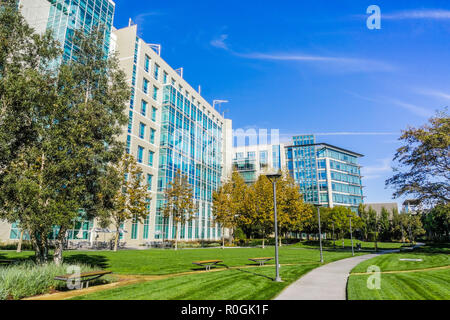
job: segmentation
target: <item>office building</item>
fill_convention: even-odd
[[[54,36],[60,43],[63,50],[63,60],[71,60],[76,52],[72,40],[72,36],[76,30],[90,31],[100,26],[105,34],[104,41],[104,46],[105,54],[108,54],[110,47],[110,39],[113,23],[115,4],[112,0],[20,0],[19,4],[22,14],[27,22],[34,28],[37,33],[42,33],[47,30],[51,30]]]
[[[293,144],[286,147],[286,156],[287,168],[292,176],[298,184],[304,197],[305,202],[317,204],[328,207],[341,206],[345,206],[349,207],[356,212],[360,203],[363,203],[363,187],[361,181],[360,167],[357,160],[364,155],[325,143],[316,143],[314,135],[303,135],[293,137]]]
[[[226,120],[195,90],[183,79],[182,73],[173,69],[160,57],[160,46],[147,43],[137,35],[137,25],[131,25],[113,32],[113,45],[117,51],[121,67],[125,72],[131,87],[132,93],[127,112],[129,123],[122,137],[126,144],[128,152],[135,156],[142,169],[148,183],[151,196],[149,203],[149,215],[142,225],[133,221],[123,227],[130,233],[124,235],[124,242],[137,244],[154,240],[175,239],[175,227],[172,220],[163,217],[162,210],[164,203],[164,192],[178,170],[188,177],[194,192],[194,199],[199,209],[194,220],[180,227],[180,240],[217,239],[221,237],[221,230],[213,220],[212,209],[212,194],[219,186],[230,162],[224,154],[231,140],[231,120]]]
[[[233,148],[233,158],[232,162],[234,170],[240,173],[247,184],[251,184],[257,181],[260,174],[270,172],[284,170],[286,162],[285,156],[284,145],[282,144],[267,144],[263,145],[258,145],[242,146]]]

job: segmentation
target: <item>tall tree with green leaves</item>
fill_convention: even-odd
[[[409,196],[413,197],[423,203],[433,205],[440,202],[448,203],[450,200],[450,118],[447,113],[447,109],[430,119],[429,123],[419,128],[409,128],[403,132],[399,140],[403,142],[403,146],[398,149],[394,159],[398,164],[394,175],[386,181],[386,185],[395,188],[394,197]]]
[[[118,251],[120,235],[122,227],[126,222],[131,221],[134,223],[142,223],[149,213],[147,208],[147,204],[151,197],[148,191],[148,186],[145,182],[141,169],[133,156],[125,153],[117,166],[111,165],[108,169],[108,173],[102,180],[102,191],[98,195],[98,199],[102,201],[101,207],[106,208],[99,217],[101,218],[101,225],[107,225],[112,223],[116,229],[114,241],[114,251]]]
[[[100,180],[105,174],[108,165],[118,162],[125,146],[117,140],[126,121],[124,110],[129,97],[129,88],[115,58],[106,58],[102,43],[103,33],[98,29],[87,35],[81,32],[75,32],[73,41],[78,49],[76,53],[77,60],[55,64],[55,55],[50,55],[55,49],[41,44],[46,40],[53,43],[50,39],[33,34],[20,16],[15,18],[17,26],[15,36],[27,38],[16,47],[32,56],[37,56],[36,60],[25,58],[18,62],[16,67],[7,66],[8,70],[19,71],[21,64],[30,67],[22,69],[23,78],[15,77],[7,87],[4,83],[3,108],[1,112],[0,147],[8,155],[2,158],[0,185],[2,216],[11,221],[19,221],[21,226],[29,232],[35,249],[37,262],[47,262],[48,234],[56,232],[54,262],[60,265],[67,230],[71,227],[73,220],[79,216],[81,210],[88,219],[95,217],[98,209],[96,196],[101,188]],[[10,124],[3,126],[12,116],[21,117],[22,127],[30,135],[25,139],[17,140],[12,144],[6,140],[16,131]],[[30,93],[23,91],[27,85],[30,89]],[[10,16],[19,14],[11,11]],[[7,63],[12,59],[4,58]],[[13,103],[10,97],[16,97]],[[19,54],[14,52],[9,55]]]
[[[175,250],[178,250],[178,244],[180,228],[188,222],[194,219],[197,208],[194,201],[194,196],[192,187],[189,183],[188,178],[178,169],[173,179],[165,190],[164,192],[165,196],[165,203],[163,209],[163,214],[164,216],[172,219],[175,230]]]
[[[215,222],[219,224],[222,230],[222,249],[226,248],[225,247],[225,229],[231,229],[234,227],[236,218],[235,217],[233,209],[232,196],[232,186],[230,182],[225,182],[219,189],[213,193],[213,203],[212,210]]]
[[[437,205],[429,211],[425,213],[422,217],[424,228],[426,230],[428,239],[434,241],[450,241],[450,204],[444,204],[442,203]]]

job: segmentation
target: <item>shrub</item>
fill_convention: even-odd
[[[65,264],[58,266],[52,263],[42,265],[38,265],[32,262],[28,261],[23,263],[0,268],[0,300],[11,299],[15,300],[36,295],[47,293],[54,289],[65,289],[67,283],[60,281],[54,280],[55,276],[67,274],[67,270],[70,265],[69,264]],[[92,267],[80,264],[81,272],[94,271]],[[101,283],[110,282],[111,278],[106,278],[106,279],[95,281],[95,283]]]

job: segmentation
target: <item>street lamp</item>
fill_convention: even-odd
[[[275,240],[275,253],[276,273],[276,277],[274,281],[277,282],[282,282],[282,281],[279,274],[279,265],[278,244],[278,231],[277,214],[277,210],[276,189],[276,183],[279,178],[283,175],[279,172],[278,173],[268,174],[265,175],[273,185],[274,208],[274,218]]]
[[[353,244],[352,231],[352,215],[348,215],[347,217],[349,217],[350,229],[351,240],[352,252],[352,256],[354,256],[354,248]]]
[[[322,263],[324,262],[323,258],[322,241],[321,224],[320,213],[320,209],[321,205],[319,204],[315,204],[313,205],[317,207],[318,220],[319,234],[320,253],[320,262]]]

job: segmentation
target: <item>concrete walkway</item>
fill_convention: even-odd
[[[376,257],[379,254],[370,254],[366,255],[349,258],[330,263],[311,271],[295,282],[288,287],[275,298],[275,300],[346,300],[346,290],[348,277],[352,269],[360,263],[369,259]]]

